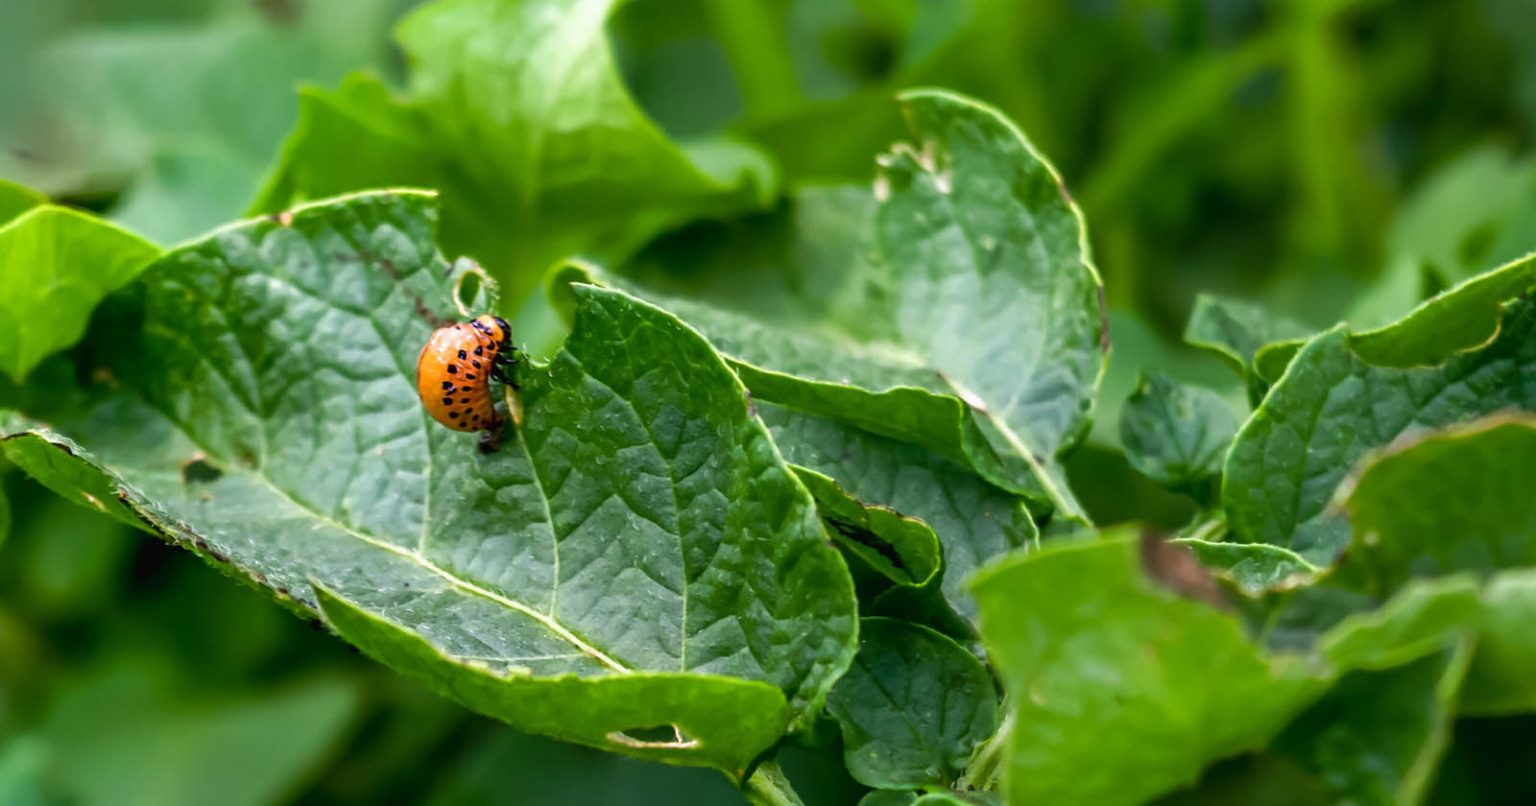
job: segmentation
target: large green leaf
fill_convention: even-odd
[[[417,10],[401,24],[397,35],[413,66],[410,96],[396,99],[377,79],[353,75],[335,92],[309,90],[304,93],[301,115],[258,210],[272,213],[296,201],[366,188],[407,184],[437,187],[445,197],[445,246],[474,255],[498,275],[515,305],[553,262],[576,252],[606,258],[621,258],[663,228],[703,214],[717,215],[765,204],[773,171],[760,154],[739,144],[713,140],[687,149],[669,140],[638,108],[617,73],[605,26],[617,2],[562,0],[441,0]]]
[[[989,672],[975,656],[948,637],[921,626],[890,619],[874,618],[861,622],[861,645],[852,667],[833,688],[826,705],[842,728],[845,760],[854,779],[878,789],[907,790],[951,785],[959,778],[976,748],[997,730],[1000,706]]]
[[[1162,485],[1175,488],[1186,488],[1212,479],[1220,473],[1222,459],[1237,430],[1237,420],[1228,404],[1212,390],[1183,385],[1160,373],[1144,377],[1123,408],[1120,422],[1121,440],[1130,464],[1140,472]]]
[[[756,397],[848,422],[862,429],[916,444],[972,466],[997,485],[1029,494],[1071,516],[1083,516],[1054,462],[1085,435],[1106,352],[1099,280],[1087,252],[1084,224],[1053,169],[1018,130],[995,110],[947,92],[917,91],[900,96],[912,137],[880,158],[872,217],[847,231],[866,233],[867,249],[846,271],[837,306],[826,321],[785,323],[676,298],[662,302],[698,328],[729,356]],[[573,265],[563,280],[591,279],[591,268]]]
[[[1324,680],[1296,657],[1269,656],[1245,636],[1238,620],[1202,602],[1185,599],[1153,585],[1142,571],[1138,538],[1121,533],[1096,539],[1048,543],[1041,551],[997,563],[977,576],[973,587],[982,611],[981,633],[1010,698],[1013,729],[1003,764],[1004,787],[1012,803],[1137,803],[1195,780],[1208,762],[1262,746],[1324,687]]]
[[[1469,571],[1487,575],[1494,571],[1536,564],[1536,501],[1528,494],[1536,461],[1536,420],[1528,416],[1499,415],[1401,443],[1370,459],[1341,493],[1355,540],[1340,572],[1365,577],[1360,581],[1374,591],[1392,591],[1410,577]]]
[[[321,612],[338,632],[375,656],[475,708],[530,730],[621,752],[738,773],[795,719],[813,711],[852,658],[856,628],[852,587],[845,567],[821,528],[811,497],[786,467],[732,372],[703,339],[671,316],[617,292],[585,288],[567,347],[548,365],[522,368],[526,422],[498,453],[481,456],[472,437],[432,424],[415,395],[414,361],[436,318],[451,315],[453,275],[434,249],[434,200],[424,193],[390,192],[357,195],[225,229],[166,255],[145,273],[140,327],[114,329],[99,342],[112,382],[88,417],[10,433],[4,446],[13,461],[70,498],[85,492],[271,592],[302,613]],[[663,740],[649,729],[674,725]]]
[[[1295,720],[1276,740],[1274,749],[1314,771],[1340,801],[1367,804],[1423,803],[1448,743],[1459,698],[1472,689],[1463,687],[1481,616],[1478,585],[1470,576],[1412,582],[1378,609],[1346,618],[1321,637],[1319,649],[1343,674],[1328,693]]]
[[[1313,563],[1329,564],[1350,538],[1347,521],[1328,509],[1336,489],[1356,462],[1411,430],[1447,426],[1501,410],[1536,408],[1530,385],[1525,380],[1536,361],[1536,305],[1523,300],[1504,306],[1496,338],[1479,349],[1455,354],[1440,365],[1406,367],[1376,366],[1356,352],[1347,333],[1339,327],[1308,343],[1239,434],[1228,457],[1223,482],[1224,505],[1237,538],[1287,547]]]
[[[1309,708],[1276,739],[1276,751],[1297,758],[1303,766],[1316,771],[1340,802],[1389,805],[1423,803],[1442,756],[1449,743],[1454,713],[1471,654],[1472,642],[1466,639],[1448,648],[1390,670],[1352,672],[1341,678],[1323,699]]]
[[[34,207],[0,227],[0,368],[19,382],[46,356],[76,342],[81,336],[91,313],[103,297],[128,282],[155,257],[159,249],[138,236],[93,216],[63,207],[44,205]]]
[[[977,607],[965,584],[972,573],[994,558],[1037,542],[1039,533],[1020,499],[990,485],[964,467],[916,447],[871,434],[831,420],[769,404],[758,403],[759,412],[789,462],[829,476],[858,500],[921,519],[937,533],[943,553],[940,590],[947,604],[965,618],[975,621]]]

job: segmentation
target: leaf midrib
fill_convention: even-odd
[[[616,672],[627,673],[632,670],[582,639],[551,616],[514,599],[458,577],[417,551],[401,547],[375,537],[319,511],[301,501],[264,475],[253,471],[233,468],[236,475],[246,477],[259,483],[303,513],[368,545],[411,560],[424,569],[440,577],[461,591],[484,598],[528,616],[587,656]],[[199,444],[204,453],[209,452]]]

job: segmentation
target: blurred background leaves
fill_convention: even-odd
[[[394,110],[375,129],[408,124],[433,160],[380,162],[374,143],[343,139],[317,156],[336,163],[316,194],[387,182],[442,184],[451,237],[456,207],[467,222],[456,243],[509,281],[522,339],[547,346],[559,338],[554,318],[516,298],[535,289],[545,261],[572,250],[618,262],[638,254],[632,272],[699,291],[701,264],[741,265],[740,289],[817,259],[787,248],[781,233],[833,194],[806,188],[870,181],[873,158],[899,131],[890,94],[916,84],[950,87],[999,106],[1054,161],[1085,210],[1109,297],[1115,351],[1090,444],[1068,466],[1083,502],[1101,523],[1136,519],[1171,527],[1189,518],[1196,502],[1159,490],[1131,470],[1118,448],[1118,410],[1144,367],[1218,390],[1239,411],[1247,401],[1242,380],[1177,339],[1200,291],[1264,302],[1269,311],[1319,328],[1346,316],[1358,331],[1394,318],[1419,298],[1521,254],[1535,238],[1536,18],[1528,0],[655,0],[620,4],[606,24],[606,47],[660,153],[675,149],[706,174],[744,181],[717,194],[706,182],[668,190],[666,209],[628,226],[648,198],[575,183],[564,221],[588,199],[626,226],[565,227],[542,252],[511,241],[530,232],[526,220],[473,221],[473,211],[525,201],[519,175],[456,152],[467,134],[433,127],[433,74],[413,74],[390,33],[412,0],[141,0],[13,0],[0,5],[0,177],[109,216],[165,246],[258,208],[306,196],[285,167],[300,147],[304,112]],[[400,800],[642,803],[663,789],[689,802],[738,802],[728,783],[708,773],[649,766],[517,735],[428,696],[176,552],[0,470],[13,528],[0,547],[0,802],[115,802],[126,791],[159,803],[200,802],[213,785],[259,802]],[[1490,778],[1452,773],[1484,763],[1481,744],[1529,741],[1532,727],[1519,721],[1459,723],[1437,799]],[[858,789],[844,773],[792,752],[785,763],[811,802],[850,803]],[[0,220],[35,201],[0,182]],[[35,378],[69,379],[68,361],[58,357],[37,367]],[[0,380],[0,405],[25,393]]]

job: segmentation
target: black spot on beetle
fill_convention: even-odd
[[[443,405],[447,406],[452,404],[453,398],[449,397],[442,397]]]
[[[446,367],[446,371],[450,374],[456,374],[458,370],[457,365],[450,365]]]
[[[477,346],[474,351],[475,355],[479,356],[483,355],[483,346]]]
[[[444,390],[448,392],[454,392],[454,384],[450,381],[443,381],[442,384]]]
[[[467,360],[467,355],[466,351],[462,349],[458,351],[458,356],[460,360]]]
[[[475,375],[471,373],[466,373],[465,378],[469,380],[473,380],[477,379]]]
[[[460,403],[463,404],[469,404],[470,402],[470,398],[466,397],[460,399]]]
[[[481,368],[481,362],[478,360],[472,360],[472,364],[474,368],[479,369]]]
[[[450,411],[448,415],[450,419],[457,419],[459,416],[459,412],[455,411]]]

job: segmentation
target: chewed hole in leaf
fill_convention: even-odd
[[[453,291],[453,300],[462,318],[467,319],[476,311],[489,309],[494,302],[496,288],[495,283],[479,264],[469,258],[459,258],[453,265],[450,271],[456,274]]]
[[[828,516],[823,518],[825,523],[845,538],[875,551],[887,560],[897,570],[908,571],[907,565],[895,547],[868,529],[843,519]]]
[[[699,740],[690,736],[677,725],[668,724],[659,726],[634,728],[611,732],[606,736],[612,742],[630,748],[674,749],[691,749],[699,746]]]
[[[197,453],[181,465],[182,482],[187,485],[212,483],[223,477],[223,471],[209,462],[203,454]]]

